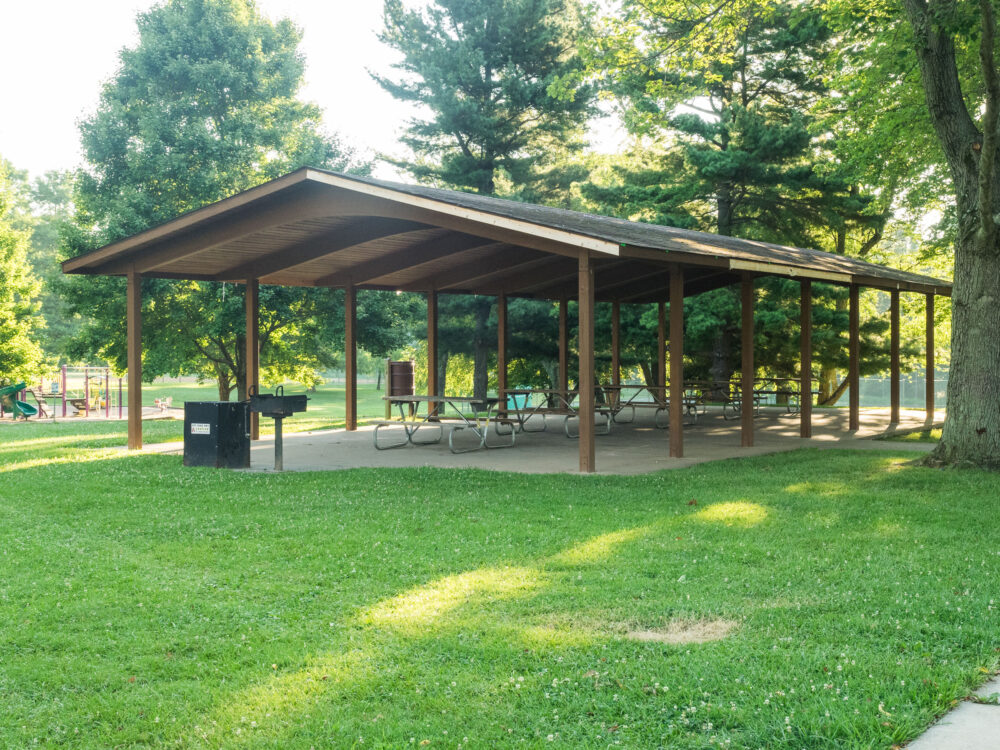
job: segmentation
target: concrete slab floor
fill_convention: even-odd
[[[668,457],[669,430],[655,429],[652,412],[640,413],[633,424],[613,424],[610,434],[596,436],[596,466],[600,474],[639,474],[665,469],[681,468],[708,461],[759,455],[804,448],[888,449],[927,452],[933,444],[916,442],[883,442],[870,439],[886,433],[890,416],[887,409],[867,409],[861,411],[861,428],[856,434],[847,431],[847,409],[820,409],[814,413],[812,439],[799,438],[799,418],[779,407],[763,408],[755,421],[755,447],[741,448],[739,420],[725,420],[720,409],[710,409],[684,430],[684,458],[677,459]],[[437,444],[376,450],[373,445],[373,427],[363,427],[355,432],[337,430],[284,434],[284,467],[286,471],[332,470],[361,467],[410,467],[475,468],[524,473],[578,472],[578,441],[565,436],[561,419],[549,418],[545,432],[519,433],[513,448],[482,450],[456,455],[449,450],[447,432],[451,425],[445,425],[443,439]],[[252,470],[273,471],[273,438],[267,436],[252,446]],[[897,431],[916,430],[926,425],[924,411],[903,411]],[[149,452],[180,453],[181,445],[174,443],[148,447]],[[468,430],[455,438],[457,444],[474,446],[475,439]],[[510,441],[495,435],[491,429],[490,444]],[[393,437],[380,429],[380,442]],[[531,426],[540,427],[539,417],[534,417]]]

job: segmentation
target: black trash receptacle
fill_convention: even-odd
[[[219,468],[250,468],[250,433],[249,402],[188,402],[184,404],[185,414],[183,466],[209,466]]]

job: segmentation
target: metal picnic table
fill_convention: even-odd
[[[570,432],[569,422],[571,418],[579,417],[578,390],[534,388],[514,388],[502,390],[503,397],[514,396],[516,400],[519,396],[525,398],[525,403],[514,408],[505,407],[500,410],[513,419],[507,421],[513,432],[515,421],[519,432],[541,432],[545,430],[547,415],[559,416],[563,418],[564,431],[568,438],[576,438],[580,435]],[[606,404],[596,404],[595,411],[605,417],[605,430],[599,434],[609,434],[614,413],[613,408]],[[532,416],[540,416],[542,427],[535,429],[528,429],[527,425]],[[545,397],[533,405],[527,403],[527,399],[533,395]]]
[[[491,445],[488,441],[488,433],[491,423],[497,435],[507,437],[496,428],[504,421],[497,418],[497,409],[500,399],[495,397],[479,398],[468,396],[397,395],[382,397],[391,406],[399,408],[400,420],[379,422],[376,426],[373,435],[374,446],[378,451],[410,445],[426,445],[440,443],[444,433],[443,422],[454,422],[448,436],[450,452],[458,454],[477,450],[513,447],[515,440],[514,429],[509,434],[511,442]],[[386,444],[379,444],[379,430],[402,426],[404,439]],[[469,448],[455,447],[454,436],[467,428],[478,438],[478,444]],[[436,428],[436,433],[432,439],[421,440],[417,437],[420,430],[433,432]],[[420,403],[427,405],[425,414],[420,415],[417,407]]]

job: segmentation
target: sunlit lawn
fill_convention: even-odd
[[[285,432],[327,429],[343,427],[345,416],[345,398],[343,385],[326,384],[321,386],[314,392],[310,394],[306,412],[297,414],[285,420],[282,427]],[[173,407],[182,408],[185,401],[218,401],[218,391],[214,384],[178,383],[156,383],[143,386],[143,402],[148,406],[154,406],[154,399],[171,397]],[[358,388],[358,414],[361,421],[384,417],[383,391],[377,390],[374,384],[361,383]],[[261,419],[261,431],[265,434],[273,434],[273,419]],[[306,393],[305,388],[297,384],[288,384],[284,387],[287,393]],[[182,439],[182,426],[177,426],[174,439]],[[146,443],[151,443],[150,437],[145,436]]]
[[[999,665],[1000,477],[978,472],[942,472],[908,466],[891,452],[799,452],[636,477],[537,476],[422,469],[272,475],[182,468],[178,456],[124,455],[121,424],[0,425],[0,748],[221,747],[286,748],[518,746],[673,748],[887,748],[911,738]],[[695,644],[634,639],[664,632],[684,639],[703,630],[722,639]],[[177,425],[147,423],[147,443],[163,437]]]

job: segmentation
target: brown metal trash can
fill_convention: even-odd
[[[395,361],[386,359],[386,396],[394,396],[413,395],[415,387],[415,362],[411,360]],[[391,405],[387,400],[385,404],[386,419],[391,419]]]

